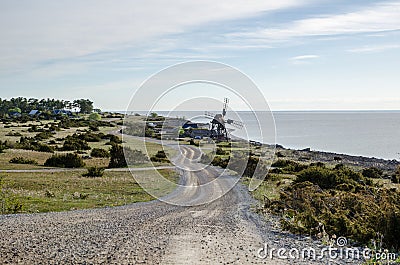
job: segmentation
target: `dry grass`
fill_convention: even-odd
[[[82,172],[32,173],[6,173],[0,174],[4,178],[7,188],[17,195],[20,201],[23,205],[23,212],[32,213],[39,212],[60,211],[122,205],[137,202],[153,200],[154,198],[145,192],[137,183],[130,172],[105,172],[104,176],[100,178],[88,178],[82,177]],[[156,179],[157,171],[140,171],[133,173],[139,177],[145,177],[150,180]],[[175,182],[176,178],[175,172],[171,170],[160,170],[161,174],[168,179]],[[166,195],[174,189],[175,185],[166,185],[157,188],[162,194]]]
[[[14,149],[7,149],[9,150],[4,150],[4,153],[0,153],[0,169],[4,170],[21,169],[19,170],[32,169],[41,169],[45,167],[39,165],[43,165],[46,160],[52,155],[51,153],[47,153],[28,150]],[[32,159],[38,162],[38,165],[22,164],[15,164],[9,163],[10,159],[14,158],[15,157],[22,157],[26,159]]]

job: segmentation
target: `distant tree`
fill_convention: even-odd
[[[89,114],[93,112],[93,102],[87,99],[77,99],[79,100],[74,100],[74,105],[80,109],[80,113],[85,114]]]
[[[101,115],[98,113],[94,112],[90,114],[89,117],[90,120],[100,121],[101,119]]]

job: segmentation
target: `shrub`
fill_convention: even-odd
[[[12,158],[9,162],[9,163],[22,164],[31,164],[36,165],[38,164],[37,161],[29,159],[26,159],[22,157],[16,157]]]
[[[395,174],[391,177],[391,181],[396,184],[400,183],[400,166],[399,166]]]
[[[71,136],[67,136],[62,148],[63,151],[73,151],[86,150],[90,150],[91,148],[85,140],[79,139],[75,137]]]
[[[38,147],[36,150],[40,152],[45,152],[54,153],[54,147],[50,146],[46,144],[40,144],[39,142]]]
[[[8,141],[3,142],[3,141],[0,140],[0,153],[3,153],[5,149],[8,149],[9,148]]]
[[[22,134],[18,132],[10,132],[5,135],[7,136],[13,136],[18,137],[22,136]]]
[[[228,153],[222,149],[223,148],[218,147],[216,150],[216,155],[225,155]]]
[[[250,177],[250,178],[256,175],[256,173],[258,177],[260,173],[264,175],[259,177],[264,177],[267,172],[265,165],[263,165],[262,161],[260,161],[259,157],[255,156],[250,156],[238,157],[234,156],[230,165],[229,164],[229,169],[239,172],[243,171],[242,176],[246,177]]]
[[[99,131],[100,130],[98,126],[96,125],[98,124],[90,124],[89,127],[90,130],[93,131]]]
[[[168,162],[166,163],[170,162],[164,150],[160,150],[162,151],[158,151],[157,154],[156,154],[150,158],[151,161],[156,162]]]
[[[44,165],[46,166],[53,167],[72,168],[79,168],[84,166],[85,165],[81,157],[80,157],[76,154],[72,154],[68,153],[70,154],[58,155],[54,155],[48,159],[46,161]]]
[[[307,165],[296,162],[295,161],[278,159],[278,160],[271,165],[273,167],[280,168],[283,172],[288,173],[295,173],[299,172],[304,169],[308,167]]]
[[[329,169],[322,167],[310,167],[304,170],[297,175],[296,183],[308,181],[319,186],[324,189],[331,189],[335,187],[340,184],[347,183],[356,186],[360,185],[362,183],[367,183],[367,181],[360,173],[352,171],[350,168],[344,167],[337,169],[331,170],[333,169]]]
[[[118,136],[111,134],[108,135],[108,136],[110,140],[111,145],[113,143],[117,144],[121,144],[122,142],[122,141]]]
[[[89,116],[89,120],[100,121],[101,119],[101,115],[99,113],[93,112],[95,113],[91,113]]]
[[[227,168],[229,162],[229,158],[225,159],[222,158],[218,156],[215,156],[211,162],[211,164],[215,166],[219,166],[223,168]]]
[[[110,159],[109,168],[113,168],[126,167],[127,165],[127,161],[132,164],[143,163],[148,162],[148,157],[139,150],[133,150],[129,148],[126,147],[125,150],[122,146],[117,144],[113,144],[111,149],[110,150],[110,154],[111,158]]]
[[[90,167],[89,169],[88,167],[88,172],[82,175],[82,176],[87,177],[91,177],[93,178],[98,177],[102,177],[104,174],[104,170],[105,170],[104,168],[94,167]]]
[[[382,170],[375,167],[370,167],[362,170],[362,174],[364,177],[371,178],[381,178],[383,174],[383,172]]]
[[[306,181],[307,182],[295,183],[284,190],[280,195],[280,200],[272,202],[270,208],[275,213],[282,215],[281,223],[283,228],[295,233],[318,235],[323,231],[330,235],[344,236],[362,243],[369,243],[371,239],[376,239],[377,234],[383,235],[383,242],[385,248],[399,249],[400,246],[398,238],[400,231],[400,217],[399,210],[400,192],[396,190],[383,189],[379,189],[372,187],[366,189],[353,192],[342,190],[325,190],[310,182]]]
[[[43,132],[41,132],[37,134],[34,138],[38,140],[45,140],[53,136],[53,134],[51,132],[47,131]]]
[[[191,139],[189,142],[190,145],[193,145],[198,147],[199,146],[199,142],[198,141],[194,141],[194,139]]]
[[[48,145],[43,143],[38,142],[36,139],[27,137],[21,137],[19,142],[16,144],[15,144],[14,148],[22,149],[26,150],[30,150],[42,152],[46,152],[53,153],[54,151],[54,147]]]
[[[80,136],[74,135],[73,134],[74,138],[75,138],[83,140],[89,142],[97,142],[101,141],[101,138],[99,134],[95,134],[91,132],[88,132],[86,133],[78,135]]]
[[[94,157],[105,158],[110,157],[110,152],[104,149],[98,148],[93,148],[91,152],[91,156]]]

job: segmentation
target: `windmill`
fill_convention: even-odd
[[[239,121],[237,121],[230,119],[225,119],[227,112],[229,100],[228,98],[224,98],[222,113],[223,114],[214,114],[210,112],[206,111],[205,116],[212,119],[210,123],[211,138],[215,138],[221,140],[229,140],[228,133],[228,131],[226,127],[226,124],[230,125],[236,128],[241,129],[243,128],[243,123]]]

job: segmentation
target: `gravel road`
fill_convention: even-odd
[[[236,178],[228,175],[219,176],[221,171],[212,167],[201,168],[194,158],[198,156],[198,151],[189,145],[181,148],[182,159],[189,159],[191,163],[184,162],[185,169],[180,169],[182,173],[181,183],[185,186],[177,189],[165,198],[177,204],[192,205],[198,206],[178,206],[158,201],[132,204],[127,206],[55,213],[5,215],[0,217],[0,264],[7,264],[216,264],[328,264],[328,261],[292,260],[261,258],[257,256],[258,250],[266,244],[271,248],[296,248],[300,250],[306,247],[322,248],[317,241],[281,232],[275,224],[274,219],[266,220],[254,213],[251,208],[255,203],[244,186],[239,184],[221,197]],[[221,198],[206,204],[201,203],[217,197]],[[195,167],[196,171],[188,170]],[[349,264],[356,263],[350,260]]]

